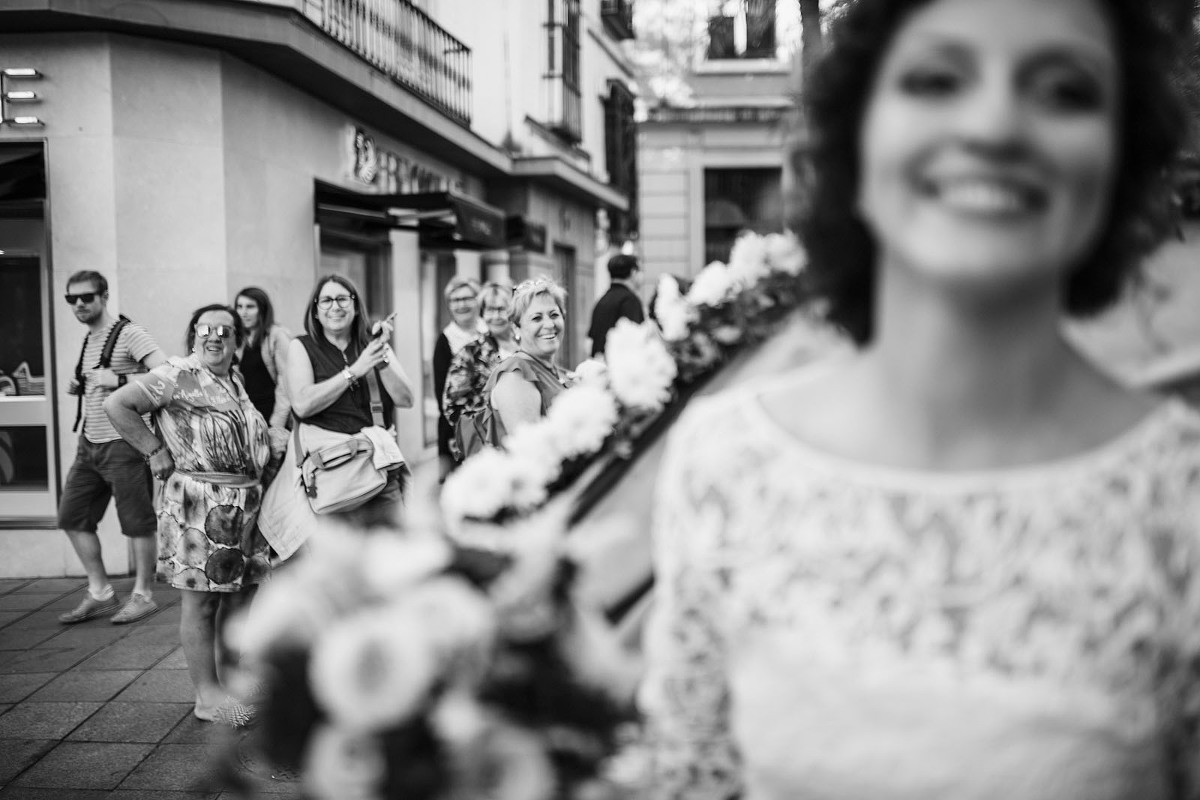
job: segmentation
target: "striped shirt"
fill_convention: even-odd
[[[83,358],[83,370],[85,391],[83,409],[83,434],[89,442],[98,443],[112,442],[121,438],[112,425],[103,408],[103,403],[115,389],[100,386],[94,377],[110,328],[117,323],[115,319],[110,325],[104,327],[100,332],[87,334]],[[110,368],[118,375],[127,375],[145,372],[141,361],[159,348],[154,340],[143,328],[134,323],[129,323],[121,330],[112,354]]]

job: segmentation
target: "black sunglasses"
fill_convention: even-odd
[[[93,302],[97,296],[98,293],[94,292],[89,292],[87,293],[73,294],[69,293],[65,294],[64,297],[68,305],[75,305],[79,301],[89,304]]]

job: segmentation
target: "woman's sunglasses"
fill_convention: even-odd
[[[215,333],[218,338],[223,339],[229,339],[234,333],[234,327],[226,325],[220,325],[198,324],[195,328],[196,335],[202,338],[206,338]]]
[[[89,293],[72,294],[68,293],[63,296],[67,304],[73,306],[79,301],[81,301],[86,304],[89,304],[93,302],[97,296],[97,293],[93,292],[87,292]]]

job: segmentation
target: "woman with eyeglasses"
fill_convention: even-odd
[[[412,383],[389,345],[393,328],[388,320],[380,321],[369,329],[365,306],[357,289],[351,281],[339,275],[327,275],[318,279],[305,318],[305,334],[292,341],[289,347],[287,377],[293,410],[299,421],[338,433],[353,434],[374,425],[367,375],[373,371],[378,380],[385,424],[390,426],[395,407],[410,408],[414,401]],[[353,522],[367,526],[393,523],[403,492],[404,469],[393,470],[384,491],[346,516]]]
[[[515,354],[519,348],[509,316],[513,293],[510,285],[490,282],[484,285],[478,296],[479,314],[487,330],[465,346],[454,356],[446,378],[442,399],[443,417],[452,428],[456,428],[459,418],[477,415],[487,404],[484,388],[494,368],[505,359]],[[451,454],[457,462],[465,457],[456,434],[450,441]]]
[[[193,713],[199,719],[241,726],[253,719],[253,708],[228,694],[218,667],[228,662],[217,629],[269,570],[269,546],[255,525],[262,495],[261,476],[270,456],[266,422],[254,405],[239,375],[231,369],[234,354],[246,336],[239,317],[231,307],[215,303],[194,311],[185,335],[189,356],[172,358],[113,393],[103,405],[116,431],[145,457],[154,476],[163,482],[157,500],[158,574],[182,593],[181,640],[195,694]],[[154,415],[154,431],[142,419],[147,413]]]

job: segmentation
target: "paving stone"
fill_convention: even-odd
[[[41,739],[5,740],[0,748],[0,787],[9,782],[57,745],[57,741]]]
[[[27,701],[17,705],[0,717],[0,739],[61,739],[94,713],[102,707],[102,703],[66,702],[35,702]]]
[[[178,630],[169,626],[152,626],[146,625],[144,620],[124,626],[111,626],[119,629],[124,628],[129,631],[128,638],[130,644],[136,645],[159,644],[165,643],[174,646],[180,646],[180,638]]]
[[[181,606],[177,604],[168,607],[149,617],[144,621],[148,626],[157,627],[171,627],[177,630],[180,624]]]
[[[121,783],[119,789],[134,790],[217,791],[222,787],[213,785],[217,769],[217,761],[221,749],[203,745],[181,744],[161,744]]]
[[[105,800],[214,800],[218,795],[214,792],[203,791],[195,792],[182,791],[184,792],[155,790],[125,790],[119,789],[108,794]],[[244,800],[243,797],[236,800]]]
[[[107,704],[69,735],[68,740],[138,743],[156,743],[162,740],[193,707],[191,703],[112,702]]]
[[[48,789],[42,788],[15,786],[10,786],[0,791],[0,800],[103,800],[108,796],[108,792],[104,790]]]
[[[26,585],[30,582],[29,579],[0,579],[0,595],[7,594],[20,588]]]
[[[60,630],[56,620],[54,624],[55,628],[44,625],[40,627],[24,627],[24,618],[14,623],[0,630],[0,651],[23,651],[31,649],[59,634]]]
[[[7,626],[5,630],[33,630],[31,629],[54,631],[62,630],[67,627],[58,622],[58,612],[46,610],[27,612],[23,617]]]
[[[142,673],[138,670],[88,670],[76,669],[64,673],[48,683],[28,698],[32,701],[88,701],[103,702],[111,699]]]
[[[186,657],[181,647],[175,650],[155,665],[154,670],[175,669],[187,669]]]
[[[72,789],[114,789],[137,767],[142,764],[155,747],[149,744],[125,744],[86,742],[63,742],[18,777],[14,783],[19,786]]]
[[[0,596],[0,611],[31,611],[39,609],[60,598],[58,594],[34,593],[27,593],[21,589],[8,594]]]
[[[190,713],[180,721],[167,737],[162,740],[162,744],[200,744],[216,746],[226,746],[237,734],[226,726],[200,720]]]
[[[58,647],[76,647],[89,646],[101,648],[129,635],[131,631],[125,626],[113,625],[104,621],[103,624],[81,624],[69,626],[61,626],[55,636],[37,647],[43,648],[51,646]]]
[[[0,629],[18,620],[28,612],[20,611],[0,611]]]
[[[0,702],[13,703],[20,702],[57,676],[55,673],[45,672],[47,673],[27,673],[8,675],[0,675]]]
[[[81,665],[85,669],[148,669],[153,666],[171,651],[178,643],[173,644],[161,643],[133,644],[123,639],[101,650]]]
[[[86,588],[87,584],[85,578],[43,578],[30,581],[26,586],[22,587],[22,591],[29,591],[62,594]]]
[[[129,685],[116,699],[122,702],[165,702],[169,703],[194,702],[195,691],[187,672],[178,670],[147,671]]]
[[[49,604],[42,610],[53,611],[57,613],[75,608],[84,597],[85,588],[81,588],[76,591],[70,592],[59,596]]]
[[[10,703],[0,703],[0,716],[14,706],[16,704]]]
[[[78,646],[76,647],[49,647],[23,651],[0,651],[0,674],[13,674],[27,672],[64,672],[80,663],[98,650],[99,646]]]

